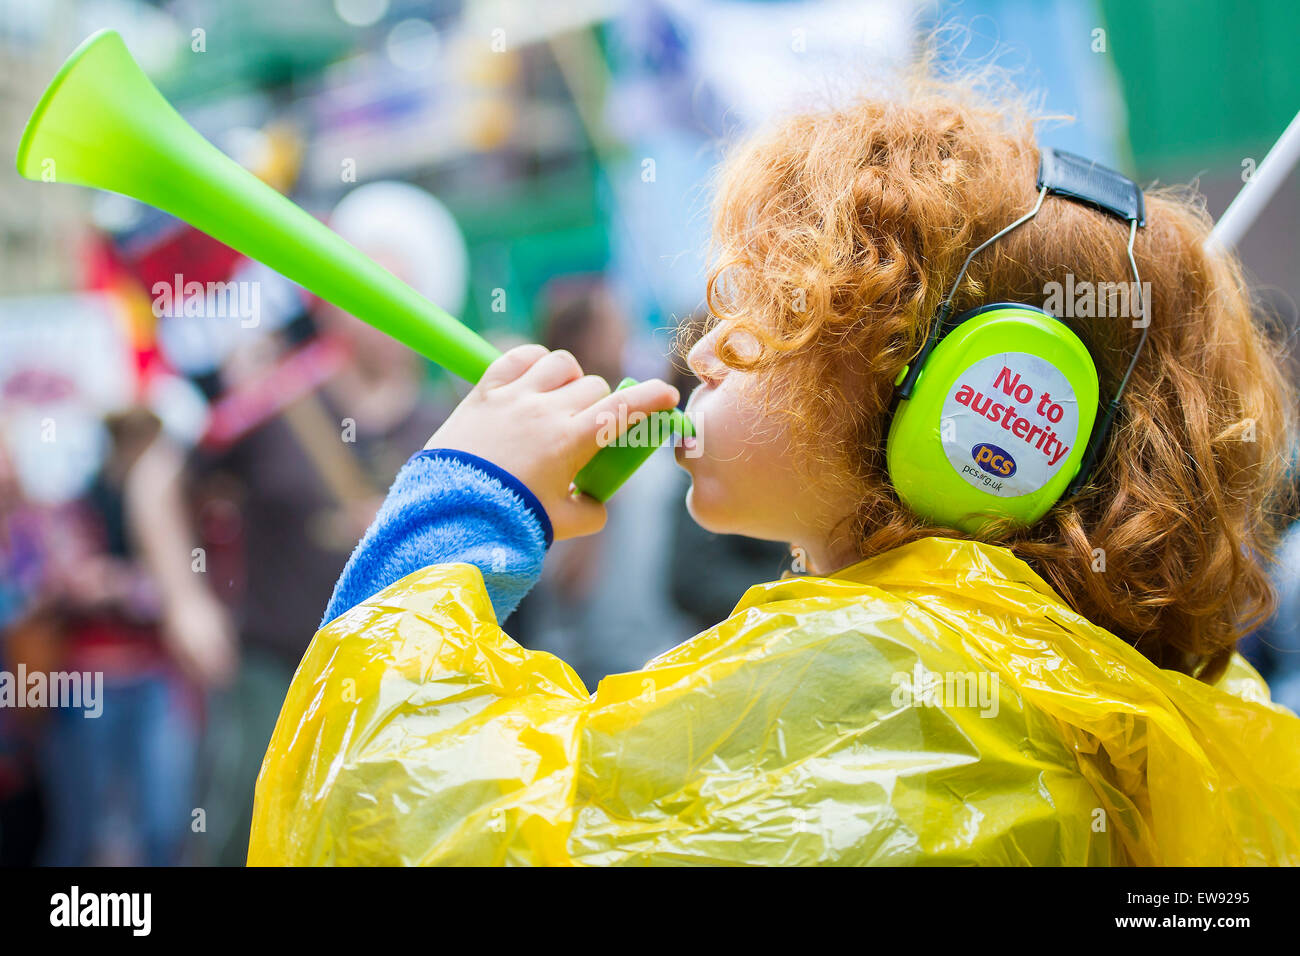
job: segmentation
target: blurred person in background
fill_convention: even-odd
[[[40,544],[35,509],[27,503],[4,441],[0,439],[0,669],[16,674],[18,662],[28,664],[28,654],[49,645],[42,622],[28,615],[39,573]],[[44,824],[42,799],[37,768],[38,711],[4,708],[0,710],[0,866],[34,866]]]
[[[521,602],[510,622],[516,637],[524,646],[547,650],[569,660],[577,660],[575,652],[582,643],[583,608],[597,579],[601,548],[599,535],[554,543],[550,561],[537,588]],[[607,288],[597,276],[581,276],[552,281],[543,295],[548,301],[542,320],[542,343],[552,350],[564,349],[574,354],[590,373],[599,375],[614,387],[621,378],[622,356],[627,337],[624,323]]]
[[[556,654],[574,667],[587,687],[592,688],[607,674],[631,671],[692,635],[692,623],[675,608],[669,597],[669,565],[678,556],[670,550],[669,533],[676,512],[684,511],[678,471],[668,448],[657,450],[607,504],[607,523],[601,534],[554,542],[540,580],[503,626],[524,646]],[[570,351],[587,373],[599,375],[615,389],[623,376],[623,356],[628,344],[627,320],[602,277],[586,277],[554,283],[543,325],[543,343],[548,349]],[[631,578],[645,585],[631,590],[622,583]],[[618,566],[609,560],[612,553],[621,556]]]
[[[34,602],[10,633],[10,642],[29,669],[102,674],[102,698],[96,707],[52,707],[42,712],[39,745],[47,828],[39,859],[51,865],[141,864],[156,866],[179,863],[193,805],[194,755],[198,732],[197,700],[176,667],[179,658],[163,595],[142,557],[140,543],[153,516],[150,474],[137,468],[143,453],[158,436],[161,424],[149,409],[135,407],[107,418],[112,450],[85,495],[68,505],[48,508],[38,516],[42,552]]]
[[[425,360],[396,340],[321,300],[297,327],[301,336],[339,348],[345,358],[317,389],[294,399],[217,454],[199,452],[189,470],[192,509],[204,545],[216,559],[233,548],[237,555],[225,574],[191,575],[192,579],[220,589],[237,623],[241,660],[233,685],[215,699],[204,758],[209,832],[195,840],[199,859],[224,865],[244,864],[256,776],[292,675],[315,630],[336,578],[400,466],[440,425],[449,409],[430,389]],[[378,184],[354,190],[331,215],[331,227],[400,278],[422,289],[445,263],[431,262],[429,233],[443,227],[444,210],[420,190],[395,184]],[[263,339],[253,355],[234,355],[225,372],[236,388],[261,378],[277,385],[275,362],[293,347],[287,340],[268,345]]]

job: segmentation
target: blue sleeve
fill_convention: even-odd
[[[521,481],[497,466],[470,453],[438,448],[417,453],[402,467],[376,517],[347,562],[323,617],[322,625],[409,574],[434,564],[464,562],[480,567],[498,622],[505,620],[539,578],[543,559],[553,540],[552,525],[540,501]]]

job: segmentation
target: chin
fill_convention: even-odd
[[[685,502],[688,512],[696,523],[705,530],[717,534],[736,534],[744,532],[735,527],[735,523],[720,505],[715,496],[701,490],[701,481],[693,476],[692,484],[686,496]],[[709,483],[705,482],[705,488]]]

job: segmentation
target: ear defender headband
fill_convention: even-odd
[[[895,408],[886,444],[886,462],[891,482],[905,505],[913,512],[941,524],[976,534],[990,519],[1008,518],[1025,525],[1037,522],[1061,497],[1076,494],[1093,470],[1147,336],[1149,324],[1133,249],[1137,228],[1146,224],[1141,188],[1122,174],[1069,153],[1043,148],[1040,158],[1037,201],[1030,211],[971,251],[933,319],[924,347],[896,379]],[[1128,255],[1134,278],[1132,301],[1142,332],[1126,371],[1098,423],[1099,381],[1094,361],[1078,336],[1056,317],[1033,305],[1005,302],[982,305],[952,318],[953,301],[972,261],[982,251],[1036,216],[1048,193],[1099,208],[1129,223]]]

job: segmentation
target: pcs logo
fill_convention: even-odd
[[[1016,472],[1016,464],[1014,458],[1003,449],[990,443],[980,443],[972,448],[972,457],[975,463],[987,473],[1001,477],[1012,477]]]

